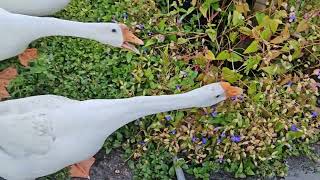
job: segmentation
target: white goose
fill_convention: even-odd
[[[0,176],[9,180],[30,180],[56,172],[65,167],[89,158],[93,156],[102,146],[106,138],[120,127],[137,119],[145,116],[157,113],[186,108],[211,106],[225,100],[227,97],[242,94],[242,90],[236,87],[232,87],[229,83],[222,82],[208,85],[183,94],[176,95],[150,96],[136,97],[125,99],[76,101],[64,97],[49,95],[38,96],[6,101],[0,103]]]
[[[0,3],[0,8],[2,8],[14,13],[23,14],[27,15],[40,16],[51,15],[63,9],[72,0],[23,0],[23,2],[20,0],[1,0]]]
[[[14,14],[0,8],[0,61],[23,53],[31,42],[42,37],[53,36],[71,36],[90,39],[93,40],[116,47],[120,47],[128,49],[138,53],[139,52],[131,43],[143,45],[143,41],[138,38],[123,24],[109,23],[86,23],[70,21],[47,17],[36,17],[17,14]]]

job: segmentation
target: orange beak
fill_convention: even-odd
[[[133,44],[140,45],[144,45],[144,42],[133,34],[126,25],[122,24],[120,24],[120,28],[121,28],[124,40],[124,42],[122,46],[122,48],[124,48],[134,52],[138,54],[140,54],[139,50],[133,45],[131,45]],[[129,43],[133,43],[131,44]]]
[[[243,90],[240,88],[229,85],[231,84],[227,82],[220,82],[220,84],[224,90],[226,94],[227,97],[239,96],[240,95],[243,93]]]

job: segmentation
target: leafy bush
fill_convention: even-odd
[[[104,0],[74,0],[66,9],[56,15],[61,18],[89,22],[106,22],[114,20],[124,22],[131,26],[146,42],[140,56],[114,48],[106,47],[96,42],[77,38],[59,37],[44,38],[31,45],[40,49],[41,57],[28,69],[20,69],[20,75],[10,86],[10,93],[14,98],[51,93],[81,100],[96,98],[121,98],[139,95],[154,95],[178,93],[187,91],[203,85],[223,79],[247,90],[244,96],[236,97],[214,107],[169,112],[146,117],[122,128],[106,141],[105,147],[108,153],[112,148],[124,147],[127,156],[136,161],[131,162],[130,166],[135,168],[135,177],[165,179],[174,178],[172,166],[172,156],[177,155],[185,160],[180,163],[187,172],[199,178],[208,179],[210,172],[221,169],[234,173],[236,177],[256,176],[285,176],[287,169],[284,161],[288,156],[304,154],[314,157],[310,145],[318,141],[320,121],[317,113],[316,104],[319,84],[309,76],[319,65],[319,11],[309,6],[310,1],[302,1],[301,5],[281,3],[271,4],[264,13],[251,11],[248,4],[239,1],[223,0],[193,0],[188,4],[181,1],[137,0],[116,1]],[[10,61],[0,67],[5,67],[14,61]],[[292,6],[300,8],[293,10]],[[320,77],[317,73],[316,79]]]

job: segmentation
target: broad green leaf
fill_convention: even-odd
[[[228,59],[227,60],[231,62],[235,62],[242,61],[243,60],[241,56],[240,57],[237,53],[233,52],[230,54],[230,58]]]
[[[245,19],[242,14],[237,11],[235,11],[233,12],[233,16],[232,20],[233,26],[239,26],[244,24],[244,19]]]
[[[247,36],[251,36],[252,34],[252,30],[247,27],[240,27],[239,30],[241,33],[247,35]]]
[[[283,23],[282,22],[281,20],[277,19],[270,19],[270,20],[266,22],[270,23],[268,25],[272,31],[274,34],[278,29],[279,24]]]
[[[270,75],[280,75],[285,73],[286,71],[286,69],[282,66],[278,64],[272,64],[272,65],[262,68],[262,70],[266,72]]]
[[[280,122],[277,122],[275,125],[275,131],[278,132],[285,128],[284,124]]]
[[[257,14],[256,12],[256,16],[255,14],[258,24],[261,25],[262,25],[264,18],[266,15],[263,13],[258,12]]]
[[[251,96],[256,94],[257,88],[257,83],[256,82],[252,82],[252,84],[251,82],[248,88],[248,94]]]
[[[208,0],[207,1],[207,2],[206,2],[201,5],[200,10],[201,14],[205,17],[207,17],[207,13],[210,7],[210,3],[208,3],[208,1]]]
[[[299,131],[293,132],[293,131],[289,131],[287,134],[288,138],[292,139],[296,139],[301,137],[305,134],[301,131]]]
[[[215,43],[217,36],[217,31],[213,29],[207,29],[206,32],[213,43],[214,41]]]
[[[251,168],[250,167],[246,167],[245,170],[245,174],[251,176],[255,175],[255,174]]]
[[[145,47],[148,47],[156,43],[156,40],[154,39],[150,39],[146,42]]]
[[[177,44],[182,45],[180,44],[184,44],[188,42],[188,40],[184,38],[178,38]]]
[[[227,50],[225,50],[221,52],[217,55],[216,60],[226,60],[230,58],[231,56],[229,51]]]
[[[224,67],[222,70],[222,77],[227,81],[231,83],[233,83],[239,80],[244,76],[234,71],[229,69],[230,68]]]
[[[265,28],[261,33],[261,37],[262,39],[267,41],[270,40],[271,36],[272,36],[272,32],[271,32],[270,28]]]
[[[257,56],[250,56],[246,62],[244,64],[246,67],[245,72],[247,73],[252,69],[256,69],[260,63],[262,59],[259,55],[255,55]]]
[[[230,40],[232,43],[233,44],[234,44],[239,34],[238,32],[231,32],[229,35]]]
[[[254,40],[247,48],[244,52],[244,54],[246,54],[256,52],[259,50],[259,46],[260,46],[258,41],[256,40]]]

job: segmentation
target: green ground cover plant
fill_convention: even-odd
[[[222,170],[230,172],[240,179],[249,176],[285,176],[288,169],[284,160],[290,156],[307,155],[311,158],[317,158],[312,151],[312,144],[319,140],[320,120],[316,106],[318,93],[320,74],[315,71],[319,67],[320,47],[320,16],[316,1],[293,1],[279,0],[269,4],[264,12],[253,12],[250,2],[225,0],[194,0],[190,1],[152,0],[73,0],[67,8],[55,16],[60,18],[88,22],[106,22],[115,21],[122,22],[133,28],[140,37],[145,40],[145,44],[141,49],[141,55],[105,46],[93,41],[76,38],[62,37],[50,37],[39,40],[30,45],[40,50],[40,57],[28,68],[21,68],[15,58],[0,64],[0,69],[13,65],[19,68],[20,76],[10,84],[9,90],[12,97],[17,98],[50,93],[80,100],[103,98],[123,98],[141,95],[159,95],[185,92],[209,83],[225,80],[245,89],[245,94],[239,97],[235,97],[214,107],[176,111],[145,117],[120,129],[104,143],[107,154],[114,148],[123,148],[129,165],[134,170],[134,179],[175,179],[174,166],[180,166],[188,173],[200,179],[208,179],[211,172]],[[68,176],[63,172],[53,175],[56,179],[64,179]],[[181,159],[174,165],[171,158],[176,155]]]

